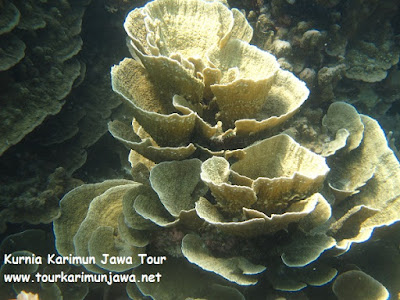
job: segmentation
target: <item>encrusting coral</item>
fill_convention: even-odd
[[[76,57],[82,46],[82,40],[80,36],[83,15],[88,1],[77,3],[65,1],[52,3],[31,1],[10,1],[6,0],[0,14],[0,41],[2,45],[0,52],[0,74],[4,83],[1,88],[2,96],[2,108],[0,116],[3,121],[0,126],[0,156],[9,148],[22,140],[25,136],[42,123],[47,116],[57,114],[63,105],[75,82],[82,74],[84,66]]]
[[[297,291],[308,285],[321,286],[331,281],[338,273],[329,260],[349,250],[352,243],[359,243],[369,239],[374,228],[390,225],[400,219],[399,165],[376,121],[357,112],[352,106],[339,102],[330,107],[322,123],[331,138],[321,141],[321,155],[312,152],[284,133],[276,135],[271,130],[291,117],[308,97],[306,85],[290,72],[282,70],[272,55],[248,44],[252,36],[251,28],[240,11],[228,8],[218,1],[188,0],[156,0],[130,12],[124,26],[130,39],[129,46],[134,59],[127,58],[112,68],[112,87],[133,110],[134,119],[130,125],[115,120],[108,125],[112,135],[130,148],[133,180],[107,180],[100,183],[83,185],[69,192],[61,202],[61,216],[53,222],[57,249],[61,255],[98,256],[102,253],[119,256],[133,256],[135,261],[117,266],[109,264],[83,265],[91,272],[122,271],[133,269],[133,273],[150,272],[151,266],[141,265],[136,259],[139,253],[167,254],[175,257],[162,266],[156,266],[168,275],[161,285],[141,283],[136,284],[142,294],[156,299],[207,298],[215,292],[220,299],[229,299],[234,294],[240,299],[241,286],[254,285],[261,279],[279,290]],[[177,247],[165,247],[155,242],[172,230],[179,233],[172,242]],[[181,279],[191,284],[198,278],[198,287],[189,290],[173,277],[171,268],[181,270]],[[216,249],[215,243],[208,243],[210,235],[215,242],[223,237],[241,244],[234,250],[234,242]],[[200,283],[211,281],[218,282],[219,286],[208,289]],[[132,283],[126,288],[129,295],[138,292]],[[302,43],[315,43],[313,32]],[[286,237],[284,242],[278,237],[284,233]]]
[[[108,43],[109,48],[102,45],[103,41],[97,38],[95,33],[99,31],[99,24],[104,27],[103,35],[121,40],[122,45],[125,37],[120,28],[110,28],[111,19],[101,22],[107,15],[101,2],[88,5],[89,1],[2,1],[5,7],[12,4],[18,9],[20,16],[14,20],[1,9],[0,22],[11,19],[18,22],[11,31],[0,35],[0,64],[4,61],[2,56],[8,43],[18,37],[26,46],[24,58],[11,68],[0,72],[0,97],[2,102],[0,112],[3,121],[0,125],[0,208],[1,222],[0,231],[6,230],[5,223],[50,223],[57,216],[58,202],[64,194],[77,185],[65,184],[65,188],[54,193],[47,186],[52,181],[53,173],[60,175],[58,171],[62,166],[65,180],[74,173],[73,177],[89,180],[86,175],[90,174],[90,152],[105,151],[107,140],[119,144],[109,136],[107,124],[111,118],[111,113],[118,114],[116,107],[121,106],[119,96],[110,89],[109,66],[128,54],[126,47],[120,47],[119,51],[109,51],[114,43]],[[62,73],[62,66],[79,61],[75,66],[80,69],[78,78],[62,77],[57,68]],[[51,95],[60,90],[64,95],[60,101]],[[59,52],[70,53],[73,57],[64,61]],[[75,53],[82,45],[82,39],[86,45],[79,54]],[[127,151],[120,145],[125,160]],[[46,26],[34,29],[46,20]],[[122,23],[124,16],[120,16],[118,23]],[[32,206],[37,207],[32,214]],[[64,85],[66,80],[71,86]],[[13,55],[19,55],[17,50]],[[107,157],[114,159],[113,155]],[[111,173],[109,168],[106,172]]]

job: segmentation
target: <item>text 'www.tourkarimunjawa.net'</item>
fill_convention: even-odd
[[[37,272],[33,274],[3,273],[3,277],[4,283],[80,283],[104,283],[111,285],[114,283],[136,283],[140,282],[147,283],[157,283],[161,281],[162,276],[160,272],[141,274],[114,273],[110,272],[101,274],[81,272],[79,273],[72,273],[61,271],[58,273],[45,273]],[[71,256],[57,256],[50,253],[47,257],[47,265],[80,264],[96,264],[96,258],[92,256],[85,257]],[[40,265],[44,263],[43,257],[34,255],[26,256],[14,256],[10,254],[5,254],[3,264],[6,265]],[[117,257],[104,254],[100,263],[105,264],[133,264],[133,259],[131,256]],[[146,254],[137,254],[141,264],[154,265],[162,265],[166,260],[166,256],[149,256]]]

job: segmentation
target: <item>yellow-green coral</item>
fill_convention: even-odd
[[[329,169],[323,158],[302,147],[287,135],[278,135],[254,144],[244,149],[227,151],[225,155],[228,159],[234,157],[237,161],[230,167],[226,159],[219,157],[213,157],[203,163],[201,177],[209,186],[220,205],[228,210],[236,210],[245,207],[249,208],[253,206],[268,214],[284,210],[292,201],[302,199],[317,191],[320,187]]]
[[[308,90],[305,85],[290,73],[280,69],[276,59],[268,53],[248,44],[252,34],[251,28],[241,13],[235,9],[231,10],[217,1],[195,1],[162,0],[151,2],[143,8],[136,9],[129,14],[125,23],[125,28],[131,40],[132,54],[143,66],[136,61],[126,59],[112,69],[112,77],[113,89],[122,96],[134,109],[135,118],[159,146],[186,146],[192,137],[214,147],[221,141],[234,139],[236,135],[244,136],[271,128],[281,123],[295,113],[308,96]],[[207,17],[206,27],[201,21]],[[177,110],[184,115],[176,115]]]

